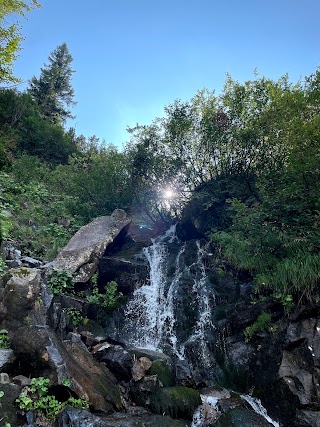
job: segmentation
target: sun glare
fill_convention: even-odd
[[[171,199],[173,197],[174,193],[171,189],[168,188],[163,191],[164,198],[169,199]]]

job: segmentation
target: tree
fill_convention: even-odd
[[[73,59],[65,42],[56,48],[49,56],[49,64],[41,68],[41,73],[39,78],[34,76],[30,82],[30,86],[28,90],[32,97],[38,104],[42,116],[52,123],[61,124],[65,122],[67,118],[74,118],[67,107],[77,104],[73,101],[74,91],[71,84],[71,80],[73,72],[71,65]]]
[[[7,17],[15,14],[26,18],[26,13],[31,11],[32,9],[40,7],[40,4],[35,0],[31,0],[28,5],[25,1],[17,0],[9,0],[11,1],[0,0],[0,83],[20,82],[20,80],[13,75],[13,62],[17,59],[17,54],[21,48],[20,45],[23,39],[20,31],[21,29],[19,22],[9,23]]]

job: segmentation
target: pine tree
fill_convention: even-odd
[[[73,59],[65,42],[54,50],[50,55],[48,59],[49,63],[43,67],[39,78],[33,77],[30,82],[30,86],[28,91],[39,106],[40,111],[44,118],[48,119],[51,123],[64,123],[67,118],[73,118],[71,112],[67,107],[77,104],[73,101],[74,94],[74,90],[71,85],[71,79],[74,72],[71,67],[71,63]]]

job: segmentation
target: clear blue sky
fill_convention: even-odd
[[[292,82],[312,73],[320,63],[320,33],[319,28],[320,0],[312,0],[135,0],[40,0],[42,8],[30,13],[27,21],[22,22],[23,34],[26,38],[15,66],[15,74],[26,81],[34,75],[39,76],[41,66],[46,62],[49,55],[59,44],[66,42],[73,57],[75,99],[78,103],[73,111],[77,118],[68,124],[76,127],[77,134],[94,135],[121,146],[128,138],[125,128],[137,124],[149,124],[155,117],[163,115],[163,107],[177,99],[188,100],[202,87],[220,92],[227,73],[239,81],[250,80],[256,67],[260,75],[276,79],[287,72]]]

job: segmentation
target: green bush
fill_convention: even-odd
[[[251,341],[251,340],[255,334],[266,331],[270,326],[271,322],[271,316],[270,314],[266,312],[262,312],[254,323],[246,328],[245,328],[244,332],[245,336],[245,341],[247,342]]]
[[[49,281],[48,283],[51,290],[54,295],[73,294],[74,294],[74,280],[72,276],[68,271],[64,270],[59,270],[53,269],[50,274],[49,277]]]
[[[79,408],[86,409],[90,406],[86,400],[70,396],[65,402],[61,402],[53,395],[49,395],[49,388],[50,380],[43,377],[33,378],[30,385],[25,387],[19,397],[16,401],[19,407],[23,412],[34,411],[37,419],[40,419],[42,422],[47,421],[53,422],[67,405]]]
[[[8,335],[8,331],[5,329],[1,329],[0,332],[0,349],[6,349],[10,348],[10,344]]]

